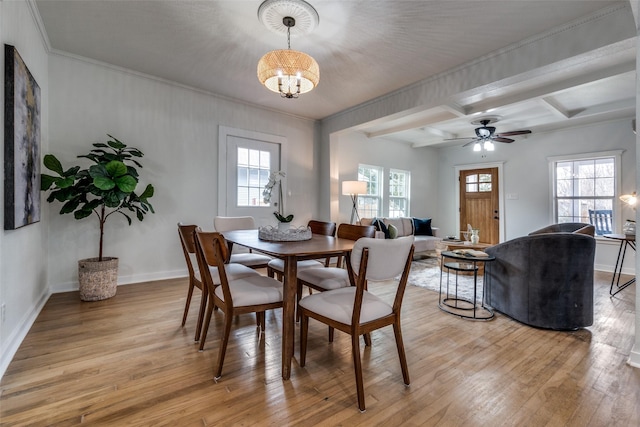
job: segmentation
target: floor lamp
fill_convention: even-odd
[[[352,202],[352,209],[350,223],[353,224],[354,222],[354,216],[359,223],[360,219],[357,208],[358,194],[367,194],[367,183],[364,181],[342,181],[342,194],[351,196]]]

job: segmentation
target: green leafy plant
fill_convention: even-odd
[[[55,156],[50,154],[44,156],[43,162],[45,167],[51,171],[55,172],[57,176],[41,174],[41,191],[51,191],[46,201],[51,203],[55,201],[63,203],[60,214],[73,213],[75,219],[79,220],[95,214],[99,221],[100,238],[99,243],[99,261],[103,260],[103,246],[104,224],[111,215],[118,213],[124,216],[130,226],[132,222],[130,214],[134,214],[140,222],[148,212],[155,213],[152,206],[148,201],[154,194],[154,187],[149,183],[140,195],[135,192],[139,180],[139,176],[135,166],[142,169],[142,165],[135,159],[143,157],[143,153],[137,149],[126,145],[109,134],[110,139],[105,143],[94,143],[89,154],[77,156],[91,160],[94,164],[84,169],[79,166],[74,166],[66,170]]]

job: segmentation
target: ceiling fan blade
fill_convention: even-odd
[[[479,142],[482,140],[479,138],[473,138],[468,142],[461,147],[466,147],[474,143]]]
[[[500,136],[492,138],[493,141],[505,143],[509,143],[514,142],[514,139],[508,138],[504,138]]]
[[[520,131],[516,131],[501,133],[496,135],[497,137],[512,136],[528,134],[532,134],[531,130],[518,130]]]
[[[443,139],[443,141],[459,141],[464,140],[475,139],[475,137],[471,136],[468,137],[456,138]]]

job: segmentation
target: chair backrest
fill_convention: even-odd
[[[403,272],[408,261],[410,265],[411,258],[407,258],[412,250],[414,236],[406,236],[395,239],[362,238],[357,240],[352,250],[350,257],[351,266],[356,274],[360,271],[364,250],[368,248],[368,258],[366,268],[366,279],[372,281],[380,281],[393,279]]]
[[[228,288],[228,281],[224,267],[225,261],[228,257],[228,246],[222,234],[215,232],[205,232],[197,228],[195,232],[195,241],[199,264],[203,279],[212,298],[214,297],[213,293],[217,284],[211,275],[211,269],[208,267],[216,267],[225,297],[225,301],[232,301],[230,295]]]
[[[368,281],[391,280],[401,274],[396,290],[393,306],[393,312],[398,313],[400,312],[412,262],[414,250],[414,236],[407,236],[395,239],[362,238],[357,240],[350,254],[347,255],[347,263],[350,279],[356,287],[356,292],[352,320],[352,324],[359,324],[364,291],[367,287]]]
[[[612,210],[593,210],[589,209],[589,218],[590,222],[595,228],[595,235],[612,234]]]
[[[315,234],[330,236],[335,236],[337,227],[335,222],[325,222],[314,220],[310,220],[308,223],[308,227],[310,228],[312,233]]]
[[[214,219],[214,227],[216,231],[221,233],[226,231],[235,230],[256,229],[255,221],[253,217],[251,216],[229,217],[217,216]]]
[[[369,238],[375,237],[375,227],[371,225],[366,226],[343,223],[339,225],[337,232],[337,237],[352,240],[357,240],[364,237]]]
[[[198,227],[195,225],[187,225],[179,222],[178,225],[178,230],[182,248],[190,275],[193,278],[198,265],[196,255],[196,249],[194,237],[194,232]]]

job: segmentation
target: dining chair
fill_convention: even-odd
[[[257,229],[254,218],[250,216],[228,217],[222,216],[215,216],[214,221],[214,230],[223,234],[225,231],[238,230]],[[262,268],[266,268],[268,264],[272,259],[271,257],[263,254],[252,252],[250,249],[249,252],[239,253],[231,253],[230,256],[229,262],[242,264],[255,269]]]
[[[196,253],[195,232],[199,227],[195,225],[186,225],[178,222],[178,230],[189,274],[189,287],[183,316],[182,325],[184,327],[193,294],[194,288],[198,288],[202,292],[199,311],[194,340],[196,342],[200,341],[200,350],[202,350],[206,339],[207,330],[203,328],[203,323],[208,297],[208,293],[202,279]],[[260,275],[255,270],[240,264],[232,263],[225,264],[225,269],[228,278],[234,279],[254,275]],[[209,267],[214,287],[220,285],[220,280],[217,267]]]
[[[346,255],[347,268],[352,286],[309,295],[301,299],[298,308],[301,316],[300,337],[300,366],[304,367],[306,363],[309,318],[313,318],[332,327],[351,335],[352,351],[356,381],[358,406],[361,412],[365,411],[365,401],[359,336],[392,324],[402,373],[405,386],[410,384],[409,374],[401,331],[401,307],[414,252],[413,235],[394,239],[362,238],[356,241],[351,253]],[[400,274],[392,306],[366,289],[367,281],[392,281]]]
[[[314,220],[309,220],[308,226],[313,234],[329,236],[335,236],[336,230],[336,222],[326,222]],[[284,274],[284,259],[272,259],[267,266],[267,274],[270,278],[276,276],[278,280],[282,281]],[[310,268],[323,267],[328,267],[330,262],[331,257],[326,257],[323,262],[315,260],[304,260],[296,262],[298,271]]]
[[[298,302],[300,301],[303,287],[307,286],[311,292],[316,290],[321,292],[350,286],[350,281],[347,269],[340,266],[317,269],[309,269],[297,271],[297,290],[296,297]],[[366,237],[370,238],[375,237],[375,227],[371,225],[367,226],[355,225],[343,223],[338,228],[337,237],[356,241],[361,238]],[[329,341],[333,342],[333,329],[329,327]]]
[[[282,283],[272,278],[258,274],[230,280],[224,268],[225,262],[228,258],[228,245],[222,234],[215,232],[204,232],[196,229],[196,246],[200,268],[204,271],[203,278],[209,294],[210,301],[207,307],[207,316],[205,320],[205,326],[207,330],[214,304],[224,313],[224,328],[220,343],[218,361],[215,370],[215,379],[219,379],[221,375],[232,323],[234,316],[247,313],[257,313],[261,330],[265,331],[265,311],[283,307],[283,287]],[[217,267],[220,279],[220,286],[212,287],[212,276],[209,269],[205,267]]]
[[[196,253],[194,237],[194,232],[197,227],[196,225],[187,225],[178,222],[178,231],[189,275],[189,280],[188,291],[182,321],[181,326],[184,327],[186,322],[191,300],[194,292],[194,288],[198,288],[201,292],[201,297],[194,341],[199,341],[208,296],[201,279],[196,258]]]

